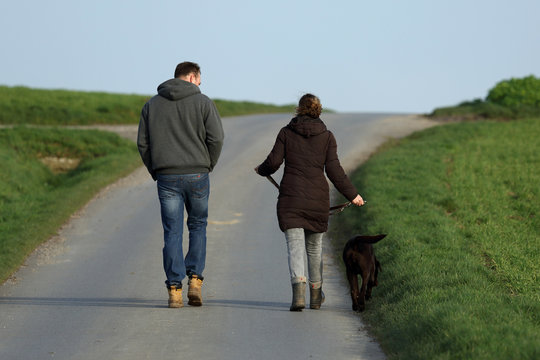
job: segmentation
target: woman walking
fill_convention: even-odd
[[[336,140],[320,118],[322,107],[319,99],[311,94],[305,94],[300,100],[294,117],[287,126],[280,130],[273,148],[264,162],[254,169],[260,176],[269,176],[278,170],[285,160],[284,174],[280,185],[277,212],[280,229],[285,233],[288,252],[288,261],[293,294],[290,311],[301,311],[305,306],[306,281],[309,280],[310,296],[310,309],[319,309],[324,300],[322,289],[322,238],[328,227],[329,208],[330,204],[328,184],[324,172],[340,193],[355,205],[362,206],[364,201],[346,175],[338,160]],[[307,252],[308,279],[306,279],[304,268],[304,257]]]

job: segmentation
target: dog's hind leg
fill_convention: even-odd
[[[358,284],[358,279],[357,274],[347,269],[347,276],[349,283],[350,287],[350,291],[352,302],[352,307],[353,311],[358,311],[358,297],[359,293]]]
[[[369,271],[365,270],[363,270],[361,275],[362,277],[362,285],[360,290],[358,310],[360,311],[364,311],[365,309],[365,305],[366,295],[369,279]]]
[[[367,300],[371,299],[372,295],[372,288],[377,285],[376,284],[375,273],[375,269],[371,269],[371,273],[370,271],[368,278],[365,280],[367,283],[367,288],[365,296],[365,300],[367,301]]]
[[[372,289],[374,285],[372,284],[374,284],[370,279],[367,286],[367,288],[365,298],[365,300],[370,300],[372,296]]]
[[[375,265],[373,270],[372,268],[372,273],[367,287],[366,300],[369,300],[372,296],[372,291],[373,287],[378,286],[378,273],[383,270],[380,264],[380,263],[374,255],[374,259]]]

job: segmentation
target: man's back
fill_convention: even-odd
[[[158,88],[158,94],[148,101],[142,110],[138,141],[139,149],[145,163],[151,172],[158,174],[185,174],[210,172],[216,164],[221,150],[223,139],[223,131],[221,121],[214,103],[206,96],[201,93],[197,85],[180,79],[171,79],[161,84]],[[146,160],[142,154],[148,152]]]

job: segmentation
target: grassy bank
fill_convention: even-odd
[[[0,86],[0,124],[66,125],[117,124],[138,124],[141,109],[144,104],[151,96],[117,94],[94,92],[84,92],[60,90],[50,90],[32,89],[24,87],[12,87]],[[214,100],[221,116],[229,116],[253,114],[286,112],[290,113],[294,111],[294,105],[279,106],[252,102],[241,102],[222,100]]]
[[[540,279],[540,203],[539,199],[540,183],[540,118],[507,122],[478,122],[451,124],[433,128],[386,146],[359,169],[352,179],[368,202],[367,206],[343,212],[332,224],[332,239],[339,239],[336,248],[342,248],[344,241],[356,233],[370,234],[387,233],[388,237],[374,246],[383,269],[373,298],[362,315],[389,357],[404,359],[535,359],[540,357]]]
[[[246,101],[230,101],[218,99],[213,99],[219,112],[222,117],[255,114],[280,113],[294,113],[295,109],[295,104],[287,105],[281,105],[279,106],[271,104],[258,103]]]
[[[12,129],[0,129],[0,158],[4,168],[0,175],[0,284],[22,264],[27,255],[38,245],[52,236],[65,221],[77,210],[87,202],[103,187],[120,177],[129,173],[141,164],[136,148],[133,142],[121,138],[115,134],[96,131],[84,131],[53,129],[33,129],[19,127]]]
[[[451,106],[438,108],[428,115],[431,118],[439,120],[455,120],[459,121],[466,120],[491,119],[504,119],[509,120],[530,117],[540,117],[540,108],[535,106],[527,106],[523,105],[515,108],[511,108],[485,100],[477,99],[472,101],[465,101],[455,106]]]

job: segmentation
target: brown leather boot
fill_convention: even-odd
[[[304,282],[300,282],[298,283],[292,284],[293,295],[292,302],[290,309],[290,311],[303,311],[301,310],[305,308],[305,297],[306,283]]]
[[[178,287],[173,285],[168,288],[169,297],[168,304],[169,308],[179,308],[183,307],[182,290],[182,288],[176,288]]]
[[[314,288],[310,287],[310,308],[313,309],[320,309],[321,305],[325,300],[325,296],[322,290],[322,287],[316,288]]]
[[[199,279],[196,275],[192,275],[188,283],[188,304],[192,306],[202,306],[202,298],[201,289],[203,282],[203,280]]]

